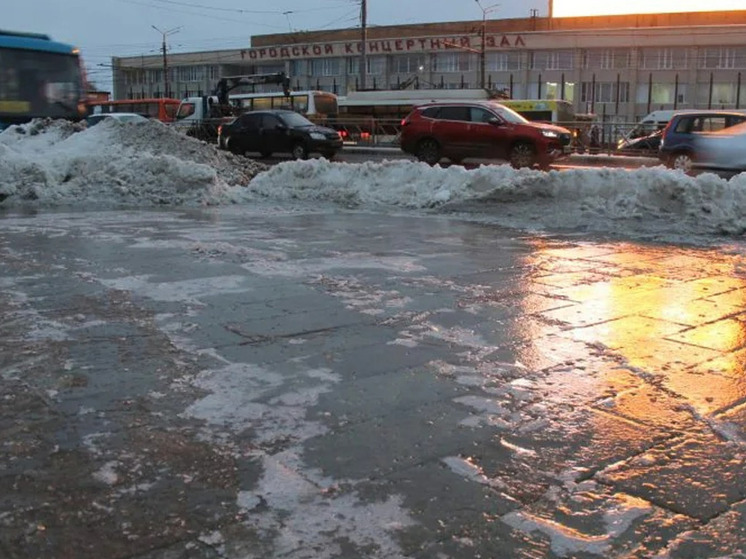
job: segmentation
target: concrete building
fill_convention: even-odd
[[[572,101],[577,112],[594,112],[607,121],[633,122],[654,109],[699,108],[743,108],[746,104],[741,77],[746,68],[746,10],[739,11],[562,18],[533,17],[529,18],[368,27],[366,46],[366,88],[390,89],[407,81],[422,88],[447,88],[480,87],[483,67],[485,87],[508,90],[513,98],[562,98]],[[336,30],[252,36],[250,48],[173,54],[168,55],[168,83],[164,82],[163,59],[160,55],[114,58],[114,99],[165,96],[179,97],[209,93],[220,76],[282,71],[288,72],[294,89],[321,89],[344,95],[360,86],[361,29]]]

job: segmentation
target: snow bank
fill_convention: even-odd
[[[458,166],[443,168],[407,161],[390,161],[381,163],[343,164],[314,159],[313,161],[282,163],[259,175],[250,183],[250,190],[272,198],[326,200],[348,207],[440,208],[446,210],[481,214],[506,225],[519,227],[588,228],[595,230],[612,230],[621,227],[652,231],[670,230],[679,233],[741,235],[746,229],[746,173],[727,180],[708,173],[693,177],[661,167],[630,170],[606,168],[543,172],[525,169],[516,170],[507,165],[490,165],[471,170]]]
[[[727,180],[710,173],[692,177],[660,167],[631,170],[606,168],[543,172],[513,169],[506,165],[490,165],[468,170],[459,166],[444,168],[403,160],[349,164],[317,159],[282,163],[272,168],[185,136],[160,123],[124,124],[114,121],[101,123],[91,128],[67,122],[36,121],[27,125],[12,127],[0,134],[0,205],[73,205],[77,207],[131,205],[199,205],[255,202],[259,200],[329,202],[345,207],[388,211],[398,209],[457,212],[466,217],[522,229],[566,229],[663,236],[710,235],[742,235],[746,229],[746,173]]]
[[[257,173],[267,168],[262,164],[221,151],[215,147],[185,136],[157,121],[142,123],[121,123],[112,119],[87,129],[85,125],[63,121],[37,120],[25,125],[13,126],[0,133],[0,198],[5,206],[30,203],[41,205],[150,205],[159,204],[192,205],[244,202],[247,195],[244,188]]]

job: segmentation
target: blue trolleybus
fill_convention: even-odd
[[[26,122],[34,118],[50,117],[77,120],[85,116],[85,94],[80,60],[78,50],[69,45],[53,41],[46,35],[12,32],[0,30],[0,131],[9,125]]]

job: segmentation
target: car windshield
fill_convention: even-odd
[[[278,115],[283,122],[289,127],[302,127],[313,126],[312,122],[303,116],[297,113],[283,113]]]
[[[501,118],[507,122],[517,124],[522,124],[530,122],[525,118],[513,110],[501,104],[496,103],[492,105],[493,111],[497,113]]]

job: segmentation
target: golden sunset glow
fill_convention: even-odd
[[[712,0],[705,5],[699,0],[630,0],[606,3],[595,0],[553,0],[553,17],[560,17],[635,14],[715,11],[746,10],[746,6],[743,0]]]
[[[580,247],[560,247],[540,240],[533,243],[535,250],[526,263],[533,274],[526,279],[530,289],[521,303],[526,314],[541,314],[542,320],[522,320],[517,335],[531,341],[520,350],[519,361],[526,366],[541,368],[575,359],[582,352],[575,342],[603,349],[616,365],[583,363],[574,382],[557,382],[554,388],[558,396],[565,393],[568,401],[576,399],[579,393],[616,393],[634,386],[639,397],[643,383],[631,380],[637,375],[647,375],[701,414],[714,413],[746,398],[746,322],[739,316],[746,305],[746,281],[738,273],[736,261],[726,256],[719,258],[691,252],[631,245]],[[646,397],[625,399],[625,417],[648,420],[651,405]]]

